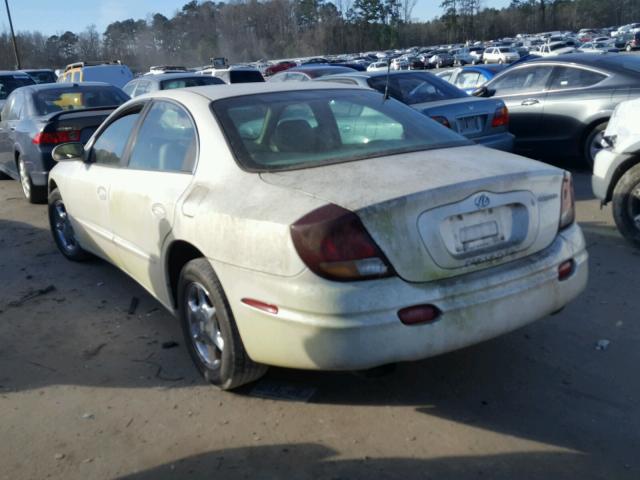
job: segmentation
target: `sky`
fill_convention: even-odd
[[[113,21],[131,18],[137,19],[146,18],[149,13],[160,13],[170,17],[188,1],[185,0],[32,0],[9,0],[15,31],[36,30],[48,35],[69,30],[76,32],[82,31],[88,25],[95,24],[99,32],[103,32],[106,26]],[[422,20],[430,19],[441,14],[440,4],[442,0],[418,0],[412,16]],[[500,8],[508,4],[510,0],[483,0],[483,6]],[[0,5],[0,28],[7,31],[8,23],[3,1]]]

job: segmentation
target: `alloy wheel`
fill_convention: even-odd
[[[76,249],[78,245],[76,240],[74,231],[70,221],[63,202],[58,200],[53,204],[53,221],[54,231],[59,242],[66,252],[71,252]]]
[[[215,369],[219,368],[225,344],[224,338],[220,329],[216,309],[213,305],[209,293],[203,285],[197,282],[192,282],[187,286],[185,299],[186,303],[185,311],[189,327],[190,337],[194,348],[199,358],[208,368]]]
[[[604,130],[597,132],[593,137],[589,146],[590,164],[593,165],[596,156],[603,148],[602,142],[604,137]]]
[[[24,160],[20,159],[19,158],[18,165],[20,180],[24,195],[27,199],[31,199],[31,185],[29,176]]]

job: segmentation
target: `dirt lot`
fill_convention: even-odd
[[[160,479],[169,478],[458,479],[479,478],[502,479],[640,479],[640,400],[639,252],[628,247],[612,226],[609,208],[601,211],[590,195],[589,176],[577,174],[578,216],[587,236],[591,258],[590,289],[564,311],[511,334],[468,349],[420,362],[402,365],[378,378],[332,373],[303,372],[274,369],[257,386],[238,393],[224,393],[202,383],[195,374],[184,347],[177,322],[128,277],[102,261],[73,265],[58,254],[49,236],[44,206],[28,206],[22,198],[17,181],[0,181],[0,479]],[[254,395],[270,391],[283,398],[265,400]],[[611,341],[604,351],[593,348],[602,338]],[[128,314],[132,297],[140,299],[134,314]],[[179,342],[176,348],[162,348],[169,341]],[[310,401],[298,401],[313,392]]]

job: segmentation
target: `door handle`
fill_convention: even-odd
[[[540,103],[539,100],[538,100],[534,98],[529,98],[531,99],[526,99],[520,104],[523,106],[530,106],[535,105]]]
[[[105,200],[107,199],[107,191],[105,187],[100,186],[100,187],[97,188],[97,194],[99,199],[104,201]]]

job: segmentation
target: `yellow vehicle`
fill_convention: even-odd
[[[103,82],[111,84],[121,88],[134,77],[130,69],[119,61],[114,61],[110,62],[104,61],[98,61],[96,62],[78,62],[67,65],[63,73],[59,75],[57,82],[62,83],[97,82]]]

